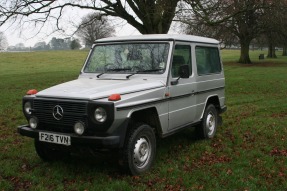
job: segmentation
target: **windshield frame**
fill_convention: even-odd
[[[81,70],[81,74],[91,74],[89,75],[98,74],[121,74],[125,75],[130,74],[136,74],[155,75],[160,75],[165,74],[169,67],[169,62],[170,54],[172,50],[173,46],[173,41],[167,40],[133,40],[127,41],[129,40],[125,41],[113,41],[101,42],[95,43],[92,47],[86,60]],[[119,45],[128,45],[131,44],[165,44],[167,45],[167,49],[166,62],[164,67],[162,71],[160,72],[141,72],[128,70],[116,71],[111,70],[109,71],[104,71],[89,72],[85,71],[85,69],[87,66],[97,46]]]

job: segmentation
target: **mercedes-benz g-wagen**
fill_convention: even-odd
[[[116,37],[97,40],[93,46],[79,75],[78,79],[55,86],[41,91],[29,90],[23,98],[23,112],[29,124],[18,127],[18,132],[22,135],[34,138],[35,149],[40,158],[47,161],[70,155],[75,148],[85,150],[94,151],[107,150],[118,153],[122,166],[134,175],[142,173],[149,169],[154,161],[156,152],[156,139],[166,137],[186,127],[194,126],[200,137],[209,139],[214,137],[218,126],[222,122],[220,114],[226,110],[224,89],[225,81],[222,62],[220,57],[219,42],[213,39],[186,35],[144,35],[140,36]]]

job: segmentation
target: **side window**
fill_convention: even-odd
[[[221,65],[218,48],[214,47],[196,47],[196,59],[197,69],[198,75],[204,75],[214,73],[220,73],[221,71]]]
[[[172,65],[171,74],[172,72],[172,77],[179,77],[179,72],[178,74],[179,68],[182,65],[188,64],[190,69],[190,74],[192,73],[191,56],[191,47],[188,45],[175,45],[175,48],[173,54]]]

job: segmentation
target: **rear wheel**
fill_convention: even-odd
[[[214,105],[213,104],[209,104],[206,108],[204,113],[202,121],[200,126],[198,127],[197,128],[198,133],[201,138],[210,139],[214,137],[216,133],[218,125],[218,113]]]
[[[34,144],[36,152],[41,159],[46,162],[59,160],[66,159],[70,156],[70,153],[68,152],[53,148],[50,143],[48,143],[42,142],[36,139],[34,140]]]
[[[130,174],[134,175],[138,175],[145,172],[150,169],[154,161],[156,152],[156,138],[153,130],[149,125],[143,124],[139,124],[141,125],[136,125],[130,133],[122,154],[122,165]]]

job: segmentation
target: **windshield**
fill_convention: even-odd
[[[85,73],[133,73],[163,73],[166,66],[169,48],[169,43],[135,43],[133,44],[123,44],[103,45],[99,45],[95,46],[84,69]]]

